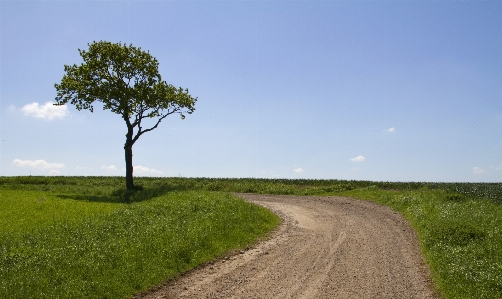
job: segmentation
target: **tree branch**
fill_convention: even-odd
[[[163,115],[158,115],[160,116],[158,120],[154,126],[148,129],[144,130],[139,129],[136,135],[133,139],[133,144],[138,140],[141,135],[145,133],[153,130],[156,129],[163,119],[172,114],[177,113],[178,113],[180,109],[178,108],[176,108],[171,111],[170,111]]]

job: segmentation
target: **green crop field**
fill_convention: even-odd
[[[223,253],[231,248],[245,246],[275,226],[279,220],[263,209],[237,199],[228,193],[235,192],[326,196],[340,195],[377,202],[389,206],[403,215],[417,232],[424,256],[431,270],[434,286],[443,298],[502,298],[502,183],[457,183],[389,182],[323,180],[214,179],[204,178],[136,178],[136,183],[144,187],[141,191],[129,192],[119,188],[124,182],[124,178],[108,177],[2,177],[0,183],[0,297],[91,297],[108,298],[127,297]]]

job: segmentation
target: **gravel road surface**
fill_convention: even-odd
[[[415,232],[401,216],[389,208],[370,202],[356,200],[344,197],[313,197],[279,196],[252,194],[236,194],[246,200],[267,207],[281,217],[283,224],[274,232],[270,238],[248,249],[210,263],[188,273],[148,293],[139,295],[135,298],[305,298],[438,298],[431,286],[428,269],[421,255]]]

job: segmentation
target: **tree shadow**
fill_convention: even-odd
[[[160,185],[158,186],[151,186],[147,187],[139,186],[135,186],[135,189],[131,190],[127,190],[126,188],[120,188],[115,190],[109,195],[86,195],[82,194],[68,195],[55,195],[59,198],[100,203],[118,203],[116,204],[130,203],[146,201],[156,197],[161,196],[173,190],[173,189],[165,185]]]
[[[124,200],[120,200],[119,198],[111,196],[86,195],[78,195],[74,194],[76,195],[56,195],[57,198],[69,200],[85,201],[89,202],[104,203],[123,203],[126,201]]]

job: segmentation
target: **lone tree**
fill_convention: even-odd
[[[79,66],[75,65],[64,65],[65,74],[59,84],[54,84],[57,91],[56,105],[63,105],[69,102],[75,106],[77,110],[87,109],[93,112],[93,105],[95,101],[102,102],[104,110],[108,109],[122,117],[127,126],[126,142],[124,146],[126,167],[126,186],[128,190],[134,189],[133,177],[132,148],[141,135],[157,128],[161,121],[169,115],[177,113],[184,119],[186,113],[190,114],[195,110],[194,106],[197,99],[190,96],[187,89],[177,88],[162,80],[158,70],[158,61],[147,52],[133,46],[124,44],[100,41],[89,44],[89,51],[78,50],[84,62]],[[144,119],[155,119],[148,128],[144,128]]]

